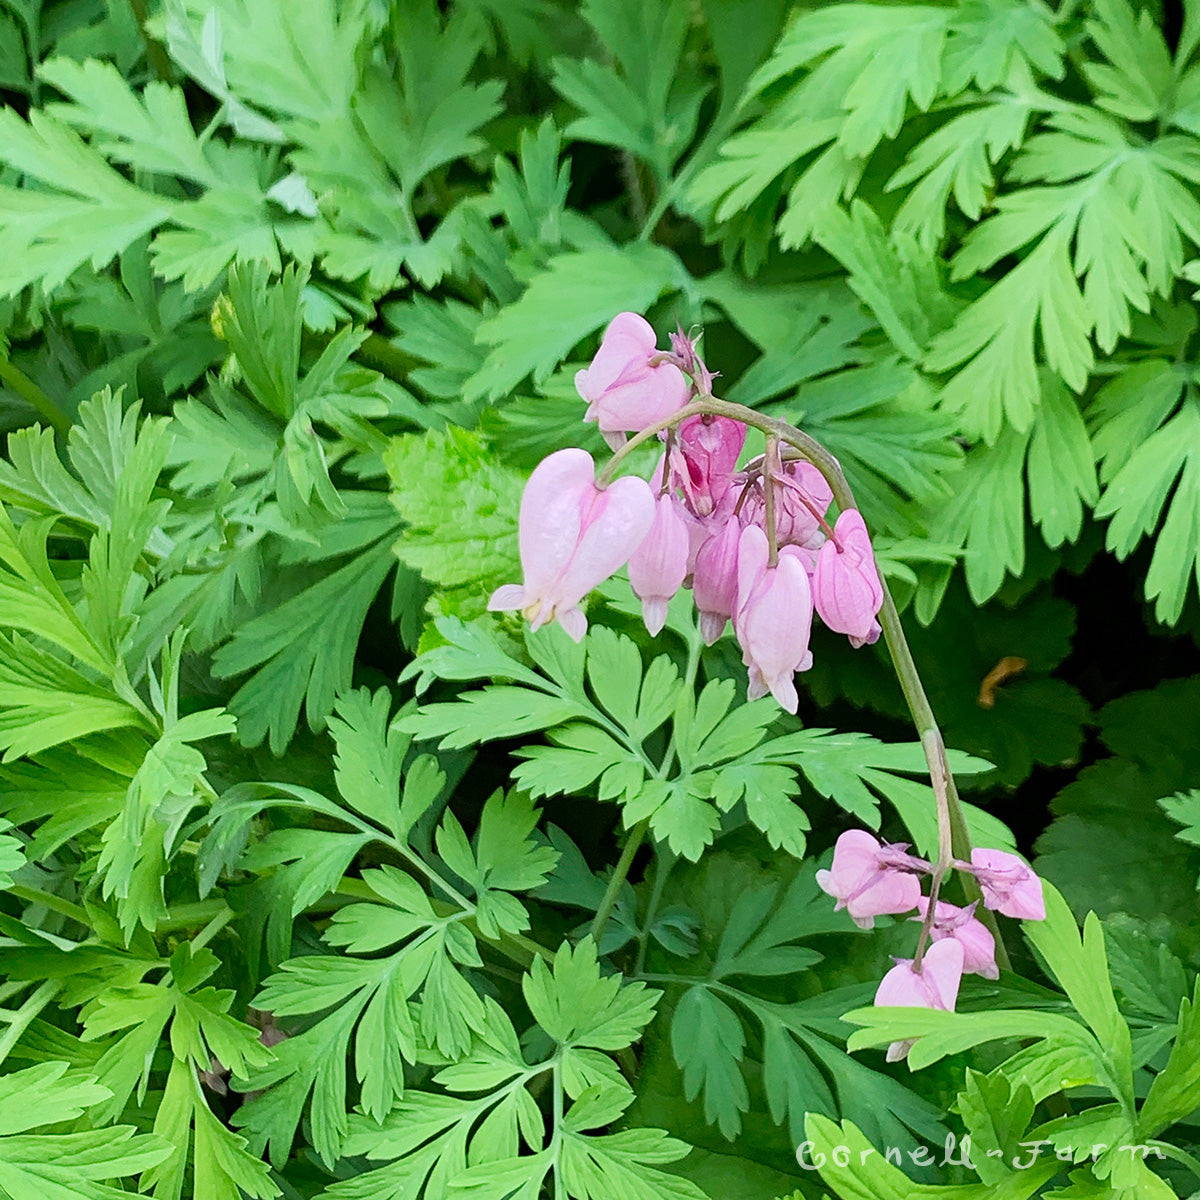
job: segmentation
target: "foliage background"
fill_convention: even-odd
[[[13,1196],[300,1197],[648,1197],[914,1194],[907,1179],[804,1174],[794,1147],[844,1119],[877,1145],[939,1142],[948,1128],[1005,1144],[1048,1114],[1046,1089],[1022,1052],[1007,1026],[915,1074],[846,1048],[846,1012],[868,1002],[889,954],[911,949],[911,926],[859,936],[815,888],[812,871],[848,822],[929,844],[929,794],[885,655],[818,634],[797,722],[743,700],[741,666],[729,640],[701,653],[682,606],[652,644],[622,582],[593,599],[586,648],[483,615],[489,590],[516,575],[515,514],[524,476],[551,449],[598,446],[571,381],[617,310],[645,311],[660,330],[698,324],[724,396],[797,422],[837,454],[860,497],[985,842],[1020,846],[1079,916],[1099,914],[1104,937],[1034,946],[999,985],[964,994],[966,1010],[1075,1011],[1106,1047],[1132,1029],[1130,1061],[1104,1068],[1126,1117],[1195,1149],[1197,1038],[1186,1004],[1200,960],[1200,604],[1200,409],[1194,353],[1200,261],[1200,7],[1129,0],[788,4],[780,0],[303,0],[1,0],[0,17],[0,417],[9,436],[0,471],[0,866],[1,870],[0,1193]],[[1127,1179],[1099,1165],[1044,1176],[908,1166],[912,1179],[973,1187],[954,1195],[1185,1196],[1200,1183],[1177,1163]],[[637,855],[598,945],[584,938],[630,826],[647,817],[657,849]],[[1084,1072],[1071,1100],[1094,1123],[1107,1085]],[[1108,970],[1116,996],[1083,998],[1070,973]]]

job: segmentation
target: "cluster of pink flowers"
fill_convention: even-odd
[[[963,973],[974,973],[991,980],[999,978],[993,935],[975,915],[975,904],[963,908],[938,900],[930,921],[928,897],[922,895],[920,878],[932,871],[931,863],[909,854],[907,844],[882,843],[865,830],[850,830],[838,837],[830,870],[816,872],[817,885],[836,900],[835,910],[845,909],[860,929],[873,929],[875,916],[917,912],[916,920],[929,921],[930,944],[918,969],[913,959],[898,959],[880,983],[874,1001],[877,1006],[911,1006],[953,1011]],[[973,849],[970,863],[954,861],[953,866],[976,877],[985,907],[1016,919],[1039,920],[1046,918],[1043,891],[1039,877],[1015,855],[996,849]],[[897,1042],[888,1047],[889,1062],[906,1056],[911,1043]]]
[[[524,583],[500,587],[488,602],[491,610],[521,610],[536,628],[554,619],[578,641],[588,625],[580,604],[587,593],[625,564],[651,634],[664,627],[668,602],[681,587],[691,587],[706,644],[714,643],[731,620],[748,668],[750,699],[771,692],[785,709],[795,713],[798,704],[793,675],[811,666],[810,637],[814,613],[857,646],[877,640],[883,593],[866,527],[857,510],[843,510],[831,528],[826,518],[833,494],[819,470],[808,462],[765,457],[737,470],[747,431],[742,423],[713,414],[691,415],[662,437],[666,450],[650,482],[630,475],[598,488],[592,456],[577,448],[551,453],[532,473],[521,502],[518,534]],[[671,335],[672,350],[659,351],[652,326],[635,313],[621,313],[610,324],[592,364],[576,376],[576,386],[588,406],[584,419],[595,421],[611,446],[619,447],[628,435],[670,418],[698,396],[710,396],[713,376],[696,354],[694,342],[681,332]]]

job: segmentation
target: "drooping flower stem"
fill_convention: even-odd
[[[773,567],[778,563],[778,543],[775,506],[775,496],[776,480],[781,468],[779,456],[779,443],[776,437],[767,435],[763,471],[765,524],[768,543],[768,566]]]
[[[914,661],[891,592],[881,574],[883,598],[879,619],[897,677],[924,751],[937,806],[939,848],[933,878],[933,893],[921,934],[917,966],[928,942],[938,893],[954,859],[970,862],[972,847],[963,808],[946,758],[944,742]],[[641,444],[694,415],[712,414],[738,421],[795,450],[822,473],[840,510],[857,509],[854,495],[836,459],[813,438],[785,422],[767,416],[745,406],[702,394],[672,415],[637,432],[613,456],[597,477],[597,486],[602,488],[610,482],[623,459]],[[977,912],[995,939],[997,963],[1006,970],[1010,964],[994,915],[980,903]],[[966,872],[959,872],[967,902],[982,901],[982,893],[975,878]]]

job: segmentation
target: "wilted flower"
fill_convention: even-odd
[[[907,853],[907,844],[882,843],[865,830],[856,829],[843,832],[837,840],[830,870],[821,870],[816,873],[816,881],[823,891],[836,899],[835,911],[845,908],[859,928],[872,929],[875,916],[903,914],[917,907],[922,895],[917,874],[928,871],[929,863]]]
[[[643,603],[643,616],[646,627],[651,635],[659,634],[665,623],[668,602],[680,588],[687,573],[689,554],[689,530],[680,511],[678,502],[669,492],[658,496],[653,522],[648,533],[629,560],[629,576],[633,591]]]
[[[586,451],[572,447],[551,453],[532,473],[522,496],[519,520],[519,548],[524,577],[523,585],[509,584],[495,590],[488,603],[489,611],[520,609],[535,629],[555,619],[576,642],[582,639],[587,627],[586,616],[577,605],[588,592],[619,569],[639,546],[651,527],[655,512],[654,496],[645,480],[635,477],[622,477],[603,490],[596,488],[594,461]]]
[[[883,594],[868,533],[860,513],[852,508],[840,513],[834,528],[834,537],[826,541],[818,551],[813,580],[814,601],[817,613],[830,630],[848,635],[855,647],[876,641],[881,629],[875,618],[882,604]]]
[[[651,362],[661,355],[657,348],[655,331],[644,318],[632,312],[623,312],[613,319],[605,331],[600,348],[588,368],[576,372],[575,383],[580,396],[589,403],[584,420],[596,420],[610,447],[618,445],[624,440],[623,434],[640,430],[672,415],[687,403],[689,384],[679,367],[669,361]]]
[[[767,535],[756,526],[747,526],[741,533],[738,552],[737,605],[734,626],[749,673],[748,698],[752,700],[770,692],[785,710],[795,713],[799,705],[793,675],[812,666],[812,657],[809,647],[813,609],[811,587],[800,552],[794,547],[781,548],[775,566],[768,566]]]
[[[1000,976],[995,957],[995,939],[985,925],[974,915],[975,903],[963,908],[940,900],[935,907],[934,918],[930,926],[930,934],[935,942],[951,937],[963,947],[963,971],[980,975],[993,980]],[[928,897],[922,896],[918,899],[919,919],[923,919],[928,912],[929,902]]]
[[[954,1010],[964,965],[964,950],[956,939],[948,938],[930,945],[923,958],[920,970],[914,969],[914,960],[899,959],[879,984],[874,1000],[876,1007],[918,1007],[949,1011]],[[895,1041],[889,1046],[886,1057],[891,1062],[904,1058],[913,1044],[912,1040]]]
[[[973,849],[971,864],[955,864],[974,873],[983,893],[985,906],[1013,918],[1027,920],[1041,920],[1045,918],[1044,894],[1041,881],[1034,871],[1015,855],[996,849]]]

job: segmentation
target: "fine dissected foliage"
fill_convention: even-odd
[[[1200,372],[1200,4],[1194,0],[0,0],[0,1198],[295,1200],[909,1200],[1140,1200],[1200,1195]],[[817,629],[795,716],[746,693],[748,661],[731,635],[706,646],[685,595],[652,638],[624,571],[590,595],[584,639],[488,610],[495,590],[522,577],[525,481],[555,451],[606,452],[574,381],[618,312],[702,347],[719,397],[798,427],[833,454],[852,488],[943,733],[975,846],[1030,853],[1046,884],[1047,920],[1001,923],[1012,969],[964,980],[955,1012],[871,1005],[878,980],[917,946],[918,923],[888,917],[867,937],[821,888],[837,835],[853,824],[935,860],[940,831],[926,755],[886,652]],[[662,446],[631,451],[620,471],[649,478]],[[948,1135],[974,1152],[941,1161]]]

